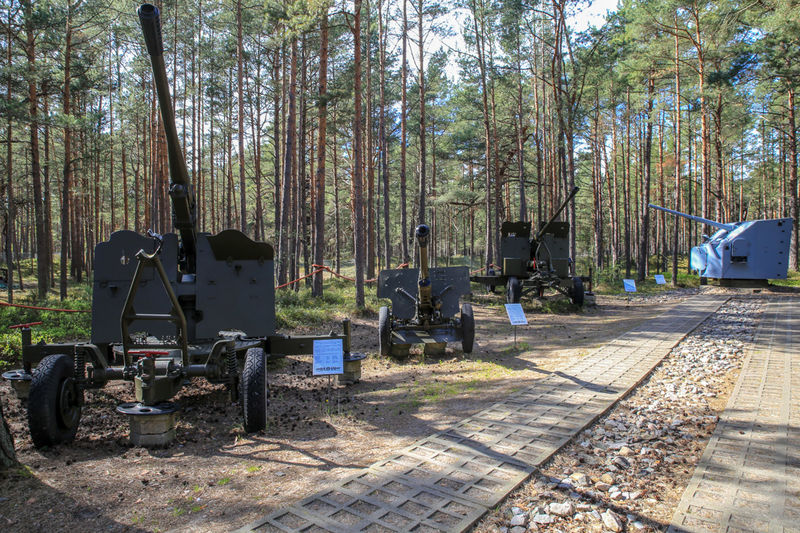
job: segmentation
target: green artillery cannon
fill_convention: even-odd
[[[470,292],[468,267],[429,267],[427,246],[430,232],[428,225],[417,226],[415,234],[419,246],[420,268],[382,270],[379,274],[377,296],[392,300],[391,308],[381,307],[379,311],[379,346],[381,355],[406,356],[412,344],[424,344],[424,354],[443,354],[446,343],[461,341],[463,353],[472,353],[474,341],[474,316],[470,303],[463,303],[460,308],[460,318],[456,318],[459,308],[460,297]]]
[[[93,279],[92,330],[90,342],[59,344],[32,344],[29,326],[23,329],[23,369],[6,373],[20,396],[28,398],[28,420],[34,446],[40,447],[73,441],[80,421],[85,389],[97,389],[116,379],[134,383],[136,401],[118,406],[118,412],[129,415],[132,442],[137,445],[167,445],[174,436],[175,416],[178,406],[168,401],[195,376],[226,385],[233,401],[241,400],[245,431],[254,432],[266,427],[267,393],[267,357],[313,353],[314,341],[341,340],[345,382],[359,379],[362,355],[350,353],[350,321],[344,320],[342,335],[308,336],[284,336],[275,333],[275,298],[273,248],[265,242],[254,241],[238,230],[227,229],[215,235],[196,231],[196,202],[179,142],[165,68],[159,10],[146,3],[137,10],[151,61],[168,150],[173,224],[178,233],[140,235],[128,230],[114,232],[108,241],[97,244]]]
[[[584,305],[584,294],[583,278],[569,275],[573,261],[569,254],[569,223],[556,220],[579,190],[576,186],[548,222],[542,224],[538,232],[531,239],[531,223],[522,221],[516,222],[502,222],[501,231],[500,254],[502,258],[502,269],[498,272],[489,272],[485,275],[469,277],[472,282],[484,284],[492,290],[498,285],[506,287],[506,299],[508,303],[519,303],[523,295],[534,294],[541,299],[546,289],[552,289],[568,297],[576,305]]]

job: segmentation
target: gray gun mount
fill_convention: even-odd
[[[534,295],[542,299],[546,289],[551,289],[568,297],[576,305],[583,305],[585,295],[582,277],[571,276],[570,272],[573,261],[569,254],[569,223],[557,220],[563,211],[578,192],[579,188],[575,187],[547,222],[543,222],[535,235],[531,238],[531,223],[523,221],[513,222],[507,221],[502,223],[500,249],[501,263],[499,271],[490,270],[486,275],[472,276],[470,281],[486,285],[492,293],[497,285],[506,287],[506,299],[508,303],[518,303],[524,295]]]
[[[166,445],[174,436],[174,413],[178,407],[168,401],[193,377],[202,377],[212,382],[227,384],[232,401],[242,400],[244,427],[249,433],[265,428],[267,397],[266,364],[268,357],[313,353],[314,341],[336,339],[342,340],[344,372],[339,381],[354,382],[360,378],[360,362],[364,355],[350,353],[350,320],[344,320],[342,335],[302,336],[277,335],[275,329],[274,251],[270,244],[254,241],[241,232],[230,228],[215,235],[197,231],[195,200],[177,133],[163,55],[160,15],[157,7],[145,3],[137,10],[151,63],[168,149],[173,224],[178,233],[142,235],[128,230],[118,231],[95,247],[91,342],[64,344],[32,344],[29,326],[22,329],[24,368],[4,374],[21,397],[29,397],[29,423],[34,445],[40,447],[71,441],[77,432],[85,390],[100,388],[113,379],[133,382],[137,402],[120,406],[118,411],[131,416],[131,440],[138,445]],[[150,430],[167,422],[173,426],[158,433]]]
[[[788,260],[793,220],[788,218],[723,223],[650,204],[650,208],[715,227],[717,231],[710,237],[704,235],[701,245],[692,247],[690,254],[690,267],[704,280],[710,278],[719,280],[722,285],[737,284],[737,280],[756,280],[764,282],[769,279],[786,279],[788,270]]]
[[[468,267],[429,267],[428,254],[428,241],[430,233],[428,226],[423,224],[416,228],[415,237],[419,246],[420,268],[390,269],[379,272],[377,293],[378,297],[391,299],[392,307],[381,307],[379,311],[379,347],[381,355],[406,356],[412,344],[424,344],[424,353],[429,354],[443,353],[446,343],[461,341],[464,353],[471,353],[474,342],[474,319],[471,304],[462,303],[458,319],[460,297],[470,292]]]

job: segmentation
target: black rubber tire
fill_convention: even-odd
[[[267,372],[267,358],[263,348],[251,348],[247,350],[241,378],[241,397],[245,432],[250,433],[257,432],[266,428],[267,420],[268,393]]]
[[[508,278],[506,292],[506,297],[507,303],[519,303],[521,299],[522,286],[518,278],[512,276]]]
[[[462,341],[462,351],[467,354],[471,353],[473,351],[475,332],[475,324],[473,311],[470,303],[464,303],[461,307],[461,319]]]
[[[583,306],[585,297],[585,293],[582,279],[579,277],[573,277],[573,286],[570,290],[570,294],[571,302],[575,305],[579,306]]]
[[[28,421],[33,444],[38,448],[72,441],[75,437],[81,416],[81,406],[83,402],[83,392],[74,381],[74,363],[72,358],[64,354],[51,354],[42,359],[33,374],[28,402]]]
[[[379,308],[379,318],[378,322],[379,336],[379,352],[381,356],[389,356],[391,352],[391,321],[388,307],[384,306]]]

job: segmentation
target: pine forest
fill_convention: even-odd
[[[642,279],[657,271],[674,281],[704,227],[646,208],[649,202],[721,222],[798,216],[798,176],[796,91],[800,86],[800,2],[793,0],[623,0],[598,24],[580,30],[575,23],[588,2],[572,0],[370,0],[331,2],[324,0],[225,0],[221,2],[164,0],[157,3],[162,19],[166,64],[180,138],[197,204],[197,230],[213,233],[232,227],[275,246],[276,286],[299,279],[322,265],[355,278],[357,306],[364,306],[365,288],[381,269],[415,261],[414,227],[423,222],[431,226],[431,264],[489,268],[498,261],[500,226],[506,220],[546,221],[576,185],[581,190],[562,216],[570,225],[570,253],[575,269]],[[167,151],[149,62],[136,13],[138,3],[120,0],[4,0],[0,15],[2,107],[0,175],[2,255],[7,270],[8,301],[19,289],[23,263],[34,265],[37,297],[67,296],[69,288],[91,279],[94,247],[116,230],[171,232],[172,228]],[[308,284],[317,296],[324,291],[320,272],[284,290]],[[798,224],[794,224],[789,267],[798,269]]]

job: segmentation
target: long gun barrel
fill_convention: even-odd
[[[431,290],[431,282],[429,277],[428,253],[427,248],[430,231],[428,225],[422,224],[416,228],[415,235],[419,245],[420,261],[420,275],[418,283],[419,287],[419,304],[420,310],[429,311],[432,305]]]
[[[652,204],[648,204],[648,207],[668,213],[678,216],[701,223],[704,223],[715,227],[729,231],[735,230],[736,225],[722,223],[696,216],[669,209]]]
[[[578,193],[579,189],[576,185],[565,200],[547,223],[538,231],[533,240],[538,240],[546,233],[549,228],[556,220],[574,197]]]
[[[171,182],[169,192],[173,208],[173,224],[180,234],[182,249],[182,262],[188,273],[195,273],[197,240],[196,231],[195,199],[189,180],[188,173],[177,132],[174,112],[171,100],[163,54],[160,14],[158,8],[150,4],[142,4],[137,10],[147,48],[150,57],[158,100],[167,143]]]

